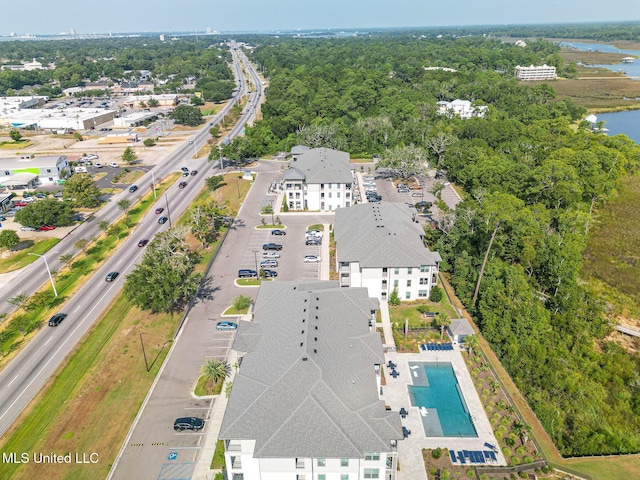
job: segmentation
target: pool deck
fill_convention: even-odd
[[[498,445],[492,429],[465,363],[458,345],[454,345],[454,351],[421,351],[421,353],[406,353],[388,352],[385,356],[385,364],[390,360],[397,364],[397,370],[400,375],[395,379],[391,376],[388,368],[384,367],[386,384],[383,388],[383,396],[387,405],[394,411],[399,411],[403,406],[410,414],[401,422],[411,433],[407,439],[398,442],[398,452],[401,469],[398,473],[397,480],[413,480],[427,477],[423,464],[421,450],[425,448],[445,448],[456,451],[482,451],[489,450],[483,444],[487,442],[493,445]],[[421,415],[418,406],[412,406],[409,396],[408,386],[413,384],[413,377],[409,362],[440,362],[452,364],[461,391],[479,437],[426,437]],[[507,465],[502,452],[496,452],[497,465]]]

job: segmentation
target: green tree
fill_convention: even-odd
[[[92,208],[97,206],[100,202],[99,198],[101,194],[100,189],[95,186],[93,176],[89,175],[74,175],[65,182],[65,188],[63,194],[63,199],[67,200],[77,207],[81,207]]]
[[[206,381],[210,383],[210,388],[213,388],[220,381],[222,381],[231,375],[231,366],[225,361],[221,361],[214,359],[207,359],[206,363],[201,367],[201,371]]]
[[[406,179],[417,174],[423,174],[428,170],[429,166],[427,159],[427,152],[422,148],[412,145],[408,146],[399,146],[386,150],[382,160],[377,164],[380,166],[390,168],[401,178]]]
[[[138,160],[137,154],[135,153],[131,147],[126,147],[121,157],[123,161],[129,164],[133,164],[134,163]]]
[[[152,97],[147,101],[147,105],[152,108],[155,107],[157,107],[159,104],[158,100]]]
[[[22,137],[21,133],[17,130],[11,130],[9,133],[10,138],[15,142],[19,142],[20,141]]]
[[[213,200],[201,204],[197,205],[191,210],[189,223],[191,231],[194,235],[201,243],[201,248],[203,248],[209,243],[215,240],[220,229],[223,224],[223,217],[229,213],[226,205],[222,205]]]
[[[233,299],[233,307],[234,309],[239,311],[248,309],[252,302],[252,299],[248,296],[244,295],[240,295]]]
[[[204,100],[199,96],[195,95],[193,95],[190,99],[191,106],[192,105],[197,106],[201,106],[205,104]]]
[[[132,204],[131,200],[126,199],[122,199],[117,202],[117,204],[118,208],[124,213],[126,214],[130,208]]]
[[[16,232],[12,230],[3,230],[0,234],[0,248],[12,249],[14,247],[20,242],[20,238]]]
[[[170,116],[176,123],[189,126],[197,126],[203,123],[202,113],[201,113],[200,109],[194,106],[184,105],[178,105],[173,111]]]
[[[75,215],[70,202],[66,201],[61,202],[54,198],[46,198],[30,204],[23,208],[15,214],[15,221],[26,226],[37,227],[43,225],[66,226],[73,224]]]
[[[69,266],[73,261],[73,254],[69,253],[68,254],[64,254],[60,256],[60,260],[65,266]]]
[[[400,304],[400,300],[399,293],[397,288],[394,288],[389,297],[389,299],[388,303],[391,305],[396,306]]]
[[[477,336],[475,334],[471,335],[467,335],[464,339],[464,344],[468,351],[470,355],[470,356],[474,356],[474,352],[477,350],[479,343],[478,345],[478,340]]]
[[[442,300],[443,296],[443,292],[442,289],[437,286],[433,286],[430,292],[429,296],[429,300],[433,302],[438,303]]]
[[[75,247],[83,252],[85,252],[86,249],[90,242],[88,239],[82,238],[78,240],[77,240],[74,245]]]
[[[28,302],[29,298],[28,294],[23,293],[19,293],[14,296],[8,299],[7,302],[8,303],[19,308],[24,308]]]
[[[79,132],[74,130],[73,137],[75,140],[80,142],[84,140],[82,134]]]
[[[446,313],[440,312],[438,314],[433,321],[434,326],[436,326],[440,328],[440,334],[441,340],[443,339],[444,331],[451,323],[451,319],[450,318]]]
[[[111,224],[110,223],[108,220],[101,220],[98,224],[99,229],[104,232],[106,232],[109,228]]]
[[[224,185],[225,185],[224,179],[224,175],[218,175],[216,176],[208,177],[205,181],[206,184],[208,189],[213,192]]]
[[[157,144],[154,138],[149,137],[144,140],[143,143],[146,147],[151,147]]]

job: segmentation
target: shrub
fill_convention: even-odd
[[[510,448],[506,447],[502,449],[503,454],[507,459],[510,455],[511,457],[512,450]]]
[[[530,456],[526,455],[523,458],[522,462],[528,464],[533,462],[533,460]]]
[[[441,458],[442,454],[442,450],[439,448],[438,448],[431,451],[431,454],[434,459],[438,459]]]
[[[284,201],[283,204],[282,208],[283,212],[288,212],[289,210],[289,209],[288,205],[286,201]]]
[[[503,438],[503,433],[501,431],[497,430],[494,433],[495,438],[499,440]]]
[[[433,286],[431,290],[429,297],[429,300],[433,302],[437,303],[441,301],[443,297],[443,293],[442,289],[436,286]]]
[[[515,445],[515,441],[514,439],[510,437],[506,437],[504,440],[505,445],[512,447]]]
[[[471,478],[475,477],[475,471],[472,469],[467,469],[466,474],[469,478]]]
[[[524,471],[520,471],[522,472],[519,472],[519,476],[522,478],[528,478],[528,473]]]
[[[240,295],[234,299],[233,304],[234,309],[239,310],[241,310],[248,309],[252,302],[251,298],[245,295]]]
[[[525,451],[523,447],[521,446],[515,449],[515,453],[518,455],[523,455]],[[505,438],[505,442],[506,444],[506,440]]]
[[[394,289],[389,297],[389,304],[395,306],[399,305],[400,303],[400,299],[399,295],[398,290],[399,289],[395,288]]]

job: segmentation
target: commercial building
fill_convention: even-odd
[[[379,203],[362,203],[347,209],[338,210],[335,217],[334,238],[336,242],[336,266],[339,276],[339,284],[343,287],[366,287],[370,296],[387,301],[393,290],[397,290],[400,299],[409,301],[429,297],[431,289],[437,283],[439,267],[441,260],[439,253],[430,251],[423,242],[424,233],[421,226],[413,221],[416,210],[404,204],[383,202]]]
[[[384,359],[380,334],[369,327],[377,309],[377,301],[368,297],[366,289],[342,289],[334,282],[264,282],[260,288],[255,305],[253,322],[240,322],[233,346],[239,353],[239,368],[235,377],[219,435],[225,443],[226,478],[248,480],[312,480],[325,479],[358,480],[367,478],[394,479],[397,466],[397,441],[402,438],[401,416],[386,409],[381,393],[381,369]]]
[[[112,120],[117,112],[114,110],[109,110],[93,108],[33,109],[16,109],[5,111],[0,111],[0,125],[7,125],[16,128],[48,129],[53,131],[60,130],[87,130]]]
[[[553,79],[557,79],[556,68],[557,67],[549,66],[545,64],[541,66],[534,66],[532,65],[528,67],[516,66],[515,73],[516,78],[520,80],[526,81],[541,80]]]
[[[289,169],[285,171],[283,176],[284,200],[290,210],[334,211],[340,208],[348,207],[353,204],[352,190],[354,177],[354,169],[350,162],[349,153],[327,148],[314,148],[294,155]]]
[[[64,175],[63,170],[70,174],[69,164],[66,156],[40,156],[34,157],[30,155],[25,155],[20,158],[4,158],[0,159],[0,185],[9,190],[18,190],[31,189],[43,184],[57,184]]]
[[[50,98],[46,96],[38,96],[34,95],[32,96],[18,96],[0,97],[0,114],[5,114],[10,111],[34,108],[44,105]]]
[[[165,107],[169,106],[171,107],[177,105],[179,102],[179,97],[175,94],[160,94],[158,95],[135,95],[127,97],[122,103],[123,106],[129,108],[140,108],[148,105],[149,100],[154,100],[157,102],[157,106]]]

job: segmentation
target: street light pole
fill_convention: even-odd
[[[242,197],[241,196],[239,186],[239,180],[237,177],[236,179],[238,194],[238,198]]]
[[[150,171],[152,175],[152,183],[154,195],[154,199],[157,199],[156,189],[155,182],[155,177],[152,169]]]
[[[258,251],[256,250],[253,251],[254,255],[255,265],[256,270],[255,270],[257,275],[259,274],[258,265],[257,255]]]
[[[269,200],[271,209],[270,207],[271,212],[272,224],[270,225],[274,226],[275,225],[274,220],[273,201],[273,200]]]
[[[54,281],[50,271],[46,257],[44,255],[33,253],[29,253],[27,254],[37,256],[43,258],[45,263],[46,269],[50,279],[53,289],[55,297],[57,297],[58,296]],[[51,252],[54,253],[58,253],[57,251],[55,252]]]
[[[145,364],[146,371],[149,372],[148,359],[147,361],[146,353],[143,341],[142,336],[144,332],[140,332],[140,338]]]
[[[169,226],[170,230],[172,227],[172,223],[171,221],[170,210],[167,196],[166,192],[164,196],[165,197],[167,212],[167,214],[169,222]]]

